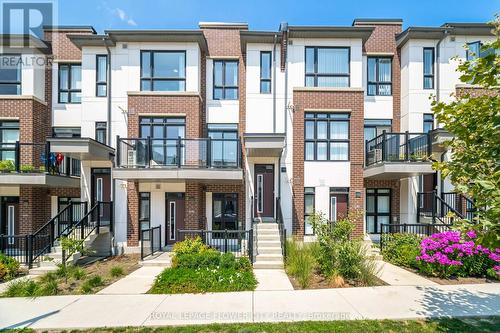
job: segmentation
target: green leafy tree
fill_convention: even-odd
[[[487,245],[498,244],[500,227],[500,116],[500,22],[498,14],[493,23],[493,31],[497,38],[493,42],[485,43],[481,48],[481,54],[469,61],[462,61],[457,68],[462,74],[460,78],[462,82],[473,85],[475,89],[468,89],[456,94],[454,101],[447,103],[434,101],[432,107],[438,122],[454,136],[447,144],[452,153],[452,160],[434,163],[434,167],[442,172],[443,177],[449,177],[457,191],[466,194],[474,200],[476,206],[480,208],[477,219],[477,227],[487,231],[483,241]]]

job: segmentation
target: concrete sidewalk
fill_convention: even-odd
[[[490,284],[435,286],[391,286],[356,288],[312,290],[263,291],[248,292],[166,295],[100,295],[58,296],[33,298],[0,298],[0,329],[30,327],[38,329],[63,329],[97,327],[150,326],[242,322],[275,322],[309,320],[399,319],[452,316],[485,316],[500,315],[500,284]]]
[[[379,260],[375,261],[378,271],[377,276],[383,281],[392,286],[436,286],[440,284],[438,284],[419,275],[389,263]]]
[[[253,271],[258,282],[256,290],[259,291],[267,291],[272,290],[276,291],[281,290],[292,290],[294,289],[286,273],[283,269],[254,269]]]

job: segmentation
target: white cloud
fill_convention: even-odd
[[[131,18],[123,9],[119,8],[116,8],[112,10],[112,13],[116,16],[123,22],[127,23],[130,26],[137,26],[137,24],[134,19]]]

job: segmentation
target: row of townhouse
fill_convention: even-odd
[[[282,22],[278,31],[251,31],[245,23],[200,22],[198,30],[110,30],[98,35],[91,26],[46,26],[44,40],[29,36],[2,36],[1,57],[21,60],[14,66],[0,66],[0,161],[15,171],[0,173],[0,234],[19,235],[34,233],[71,202],[84,202],[91,208],[98,202],[114,202],[99,209],[102,220],[114,220],[111,237],[114,248],[136,252],[141,241],[141,230],[160,225],[162,247],[177,242],[182,229],[223,230],[249,230],[254,222],[283,222],[289,236],[307,240],[314,235],[309,216],[317,211],[334,221],[353,209],[364,212],[357,222],[354,234],[375,239],[385,223],[428,223],[427,214],[438,215],[434,196],[424,195],[432,191],[459,211],[463,208],[456,195],[446,200],[445,194],[453,195],[453,187],[431,169],[431,161],[448,158],[441,144],[448,134],[438,128],[430,108],[430,95],[447,102],[458,89],[477,89],[460,83],[456,67],[460,60],[480,55],[479,45],[495,38],[489,24],[448,23],[438,27],[410,27],[402,32],[402,19],[356,19],[351,26],[292,26]],[[45,66],[28,62],[28,58],[44,59]]]

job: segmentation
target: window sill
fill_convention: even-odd
[[[47,105],[47,103],[39,98],[33,95],[1,95],[0,93],[0,100],[13,100],[11,99],[20,100],[27,100],[31,99],[36,101],[45,105]]]
[[[195,91],[128,91],[127,94],[129,96],[195,96],[199,97],[200,96],[199,92]]]
[[[301,91],[322,92],[361,92],[365,93],[363,88],[355,87],[295,87],[294,86],[293,91]]]

